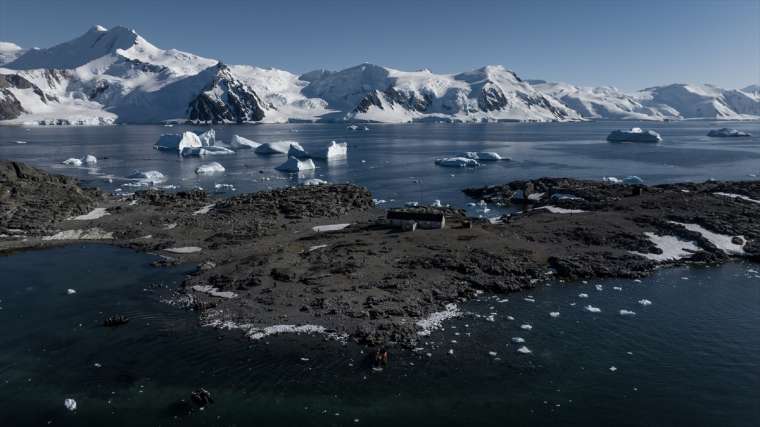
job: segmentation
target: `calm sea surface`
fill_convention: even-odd
[[[177,285],[189,266],[161,270],[149,266],[152,256],[100,245],[80,245],[41,251],[20,252],[0,259],[0,426],[53,425],[77,426],[188,425],[344,425],[687,426],[755,426],[760,418],[760,265],[736,263],[714,268],[665,269],[639,283],[626,280],[544,284],[529,293],[507,295],[508,302],[486,295],[462,308],[467,312],[422,342],[418,352],[393,351],[389,368],[380,373],[370,371],[362,347],[306,336],[280,336],[252,342],[235,333],[198,328],[195,315],[160,302],[169,288]],[[725,124],[690,122],[651,125],[665,137],[661,145],[604,143],[608,131],[637,124],[604,122],[572,124],[422,125],[370,125],[370,131],[351,131],[340,125],[311,125],[218,127],[217,134],[223,142],[235,133],[262,142],[293,138],[309,149],[337,140],[349,142],[349,160],[338,164],[319,163],[314,178],[362,184],[390,204],[434,200],[465,206],[461,188],[550,175],[595,178],[637,174],[650,183],[710,179],[751,179],[760,172],[760,139],[714,140],[704,137],[708,129]],[[300,178],[272,171],[284,157],[261,157],[251,152],[217,158],[229,171],[218,177],[197,178],[193,171],[202,160],[181,158],[151,149],[159,134],[183,129],[146,126],[121,126],[105,128],[0,128],[0,155],[82,178],[89,184],[115,191],[133,170],[159,170],[169,177],[168,184],[212,189],[216,183],[232,184],[241,192],[297,184]],[[467,171],[438,168],[432,163],[436,157],[477,150],[495,151],[514,159]],[[211,391],[217,403],[189,415],[180,401],[201,386]],[[101,159],[96,170],[61,167],[62,159],[93,154]],[[128,326],[112,329],[101,327],[103,318],[116,312],[131,317]],[[760,135],[758,123],[730,124]],[[64,398],[77,400],[77,412],[66,411]],[[598,314],[583,310],[589,304],[602,309]],[[620,316],[620,309],[635,311],[636,316]],[[526,355],[516,351],[522,344],[533,352]],[[525,338],[525,344],[512,343],[512,337]]]

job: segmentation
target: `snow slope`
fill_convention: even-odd
[[[2,65],[14,61],[18,56],[22,55],[25,51],[19,46],[13,43],[9,42],[0,42],[0,65]]]

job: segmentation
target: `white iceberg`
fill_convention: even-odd
[[[210,147],[215,145],[215,131],[212,129],[208,129],[210,130],[198,134],[199,140],[200,138],[201,144],[205,147]]]
[[[560,316],[560,312],[551,312],[549,313],[550,317],[556,318]]]
[[[514,337],[510,340],[515,343],[524,343],[525,341],[525,339],[521,337]]]
[[[203,157],[211,155],[226,155],[235,154],[235,151],[224,147],[216,146],[206,146],[202,147],[188,147],[183,149],[181,153],[183,157]]]
[[[618,311],[621,316],[634,316],[637,314],[633,311],[624,309],[622,309]]]
[[[93,165],[97,164],[97,158],[93,155],[89,154],[85,156],[86,157],[82,160],[88,165]]]
[[[201,175],[205,175],[225,172],[225,168],[221,164],[217,162],[213,162],[209,163],[203,164],[196,168],[195,173]]]
[[[529,324],[522,324],[520,327],[521,329],[526,330],[532,330],[532,326]]]
[[[295,141],[279,141],[275,142],[271,142],[262,144],[258,146],[254,151],[258,154],[268,155],[273,154],[287,154],[289,151],[291,146],[293,146],[300,150],[305,151],[299,143]]]
[[[308,179],[304,181],[303,181],[302,185],[307,186],[321,185],[325,185],[329,183],[325,180],[314,178],[310,179]]]
[[[494,161],[505,160],[498,153],[492,152],[464,152],[459,157],[469,158],[478,161]]]
[[[472,159],[464,157],[452,157],[450,158],[440,158],[435,160],[435,164],[439,166],[446,167],[475,167],[480,166],[477,160]]]
[[[652,302],[650,300],[646,299],[642,299],[638,301],[639,304],[643,306],[647,306],[652,305]]]
[[[712,137],[749,137],[753,136],[749,133],[735,129],[725,128],[714,130],[710,130],[707,136]]]
[[[71,411],[75,411],[77,408],[77,403],[74,399],[68,398],[64,400],[64,405],[67,410]]]
[[[618,184],[622,183],[622,180],[616,177],[603,177],[601,181],[609,184]]]
[[[597,307],[595,307],[591,305],[588,305],[583,308],[587,311],[593,313],[597,313],[601,312],[601,309]]]
[[[234,149],[254,149],[260,146],[261,144],[251,140],[245,138],[238,135],[233,135],[229,145]]]
[[[517,352],[524,354],[529,354],[533,352],[526,346],[522,346],[516,350],[518,351]]]
[[[75,158],[70,158],[68,159],[63,161],[62,164],[69,166],[74,166],[79,167],[83,164],[81,159]]]
[[[127,178],[137,180],[142,183],[149,184],[157,184],[165,181],[167,177],[158,171],[152,170],[150,171],[138,171],[128,176]]]
[[[629,130],[616,130],[610,133],[606,140],[613,142],[644,142],[655,143],[663,141],[661,137],[657,132],[650,130],[644,130],[637,127]]]
[[[184,132],[181,134],[163,134],[154,145],[154,148],[161,151],[174,151],[178,153],[182,153],[186,149],[198,148],[203,147],[203,145],[198,135],[192,132]]]
[[[322,159],[326,160],[333,159],[338,159],[347,157],[348,144],[344,142],[345,143],[338,143],[335,141],[331,141],[330,145],[324,148],[318,150],[312,153],[311,157],[318,159]]]
[[[580,298],[588,298],[588,294],[586,293],[581,293],[577,296]]]
[[[73,289],[69,288],[68,290],[67,288],[67,295],[73,295],[77,293],[77,291]]]
[[[289,157],[287,161],[275,168],[276,170],[284,172],[297,172],[315,169],[315,164],[311,159],[301,160],[295,157]]]

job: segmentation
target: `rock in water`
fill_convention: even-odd
[[[715,130],[710,130],[707,136],[712,137],[749,137],[753,136],[750,133],[728,128],[723,128]]]
[[[662,141],[660,134],[651,130],[644,130],[640,128],[633,128],[629,130],[616,130],[610,133],[606,140],[613,142],[640,142],[657,143]]]
[[[462,157],[453,157],[451,158],[444,158],[436,159],[435,162],[436,165],[444,167],[475,167],[479,166],[478,161],[470,158]]]

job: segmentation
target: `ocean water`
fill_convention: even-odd
[[[378,374],[369,369],[366,350],[353,344],[328,341],[319,336],[278,336],[252,342],[236,332],[198,328],[196,315],[160,302],[170,288],[178,284],[190,266],[162,269],[150,267],[153,256],[101,245],[78,245],[40,251],[26,251],[0,257],[0,425],[128,426],[369,425],[695,426],[755,426],[760,418],[760,265],[737,263],[711,268],[663,269],[641,283],[625,280],[541,284],[534,291],[506,296],[506,301],[487,295],[462,307],[465,313],[421,341],[419,352],[392,351],[390,367]],[[760,135],[760,124],[691,121],[674,123],[480,124],[369,125],[370,131],[352,131],[341,125],[306,124],[216,127],[218,138],[226,142],[235,133],[262,142],[293,139],[311,150],[335,140],[350,143],[348,160],[336,163],[319,162],[314,175],[294,176],[273,171],[285,156],[262,157],[244,150],[231,157],[213,157],[228,169],[223,176],[197,177],[193,170],[205,160],[185,159],[151,149],[159,134],[197,128],[149,126],[42,128],[0,127],[0,158],[25,161],[41,168],[80,177],[85,183],[109,190],[133,191],[124,178],[135,170],[159,170],[169,177],[166,184],[187,188],[233,184],[239,193],[295,184],[309,177],[364,185],[390,205],[414,201],[466,205],[463,188],[543,176],[600,177],[638,175],[650,183],[720,179],[754,179],[760,172],[760,138],[712,139],[704,136],[709,129],[728,125]],[[487,164],[472,171],[435,167],[434,159],[463,151],[496,151],[514,161]],[[611,144],[603,141],[610,130],[638,125],[656,129],[666,141],[660,144]],[[201,386],[213,392],[216,402],[202,411],[180,402]],[[59,163],[66,158],[93,154],[99,158],[98,168],[68,168]],[[116,329],[101,327],[104,318],[115,313],[130,316],[130,324]],[[73,413],[63,408],[65,398],[74,398],[80,407]],[[635,311],[636,316],[620,316],[620,309]],[[532,354],[517,353],[520,345],[528,346]],[[597,314],[583,309],[586,304],[601,309]],[[524,337],[525,344],[512,343],[512,337]]]
[[[531,292],[508,295],[506,300],[486,295],[462,307],[465,313],[421,341],[418,352],[392,350],[390,365],[382,372],[371,371],[364,348],[312,336],[278,336],[259,341],[246,340],[237,333],[197,327],[194,314],[160,303],[167,287],[176,286],[186,268],[158,269],[148,266],[153,257],[107,246],[86,245],[20,253],[0,258],[3,281],[0,294],[0,425],[126,426],[367,425],[405,425],[414,426],[469,425],[755,426],[760,415],[760,274],[756,265],[736,263],[714,268],[683,268],[662,270],[640,283],[620,280],[543,284]],[[216,402],[200,412],[180,402],[201,386],[212,392]],[[130,316],[129,324],[115,329],[101,326],[103,318],[116,313]],[[63,408],[66,397],[76,399],[79,408],[72,413]],[[620,316],[619,309],[635,310],[636,316]],[[533,352],[525,355],[515,350],[524,344]],[[601,309],[597,314],[583,309],[586,304]],[[525,344],[512,343],[512,337],[524,337]],[[638,303],[642,298],[653,302],[647,307]],[[68,287],[78,292],[67,296]]]

